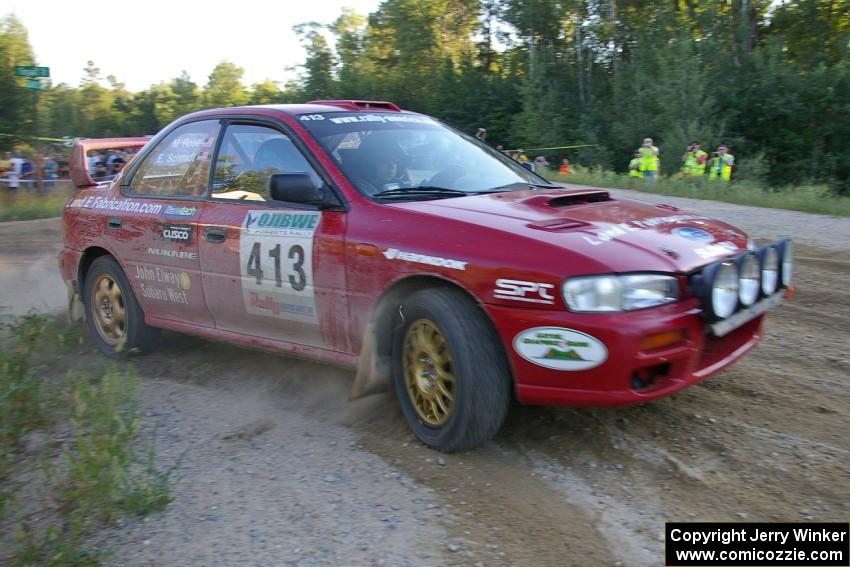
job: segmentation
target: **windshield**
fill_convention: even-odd
[[[300,122],[320,143],[352,183],[364,194],[378,198],[410,198],[421,199],[454,197],[485,192],[509,190],[549,184],[546,180],[532,173],[500,152],[473,138],[450,128],[426,116],[393,112],[342,112],[299,115]]]

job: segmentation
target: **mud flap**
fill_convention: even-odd
[[[391,383],[388,360],[377,353],[377,341],[374,331],[374,321],[367,326],[354,381],[349,392],[348,400],[352,400],[362,397],[388,391]]]
[[[68,316],[70,322],[81,321],[85,319],[85,310],[80,296],[76,289],[75,281],[69,280],[65,282],[68,296]]]

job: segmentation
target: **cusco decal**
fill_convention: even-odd
[[[589,335],[571,329],[556,327],[537,327],[520,332],[514,339],[513,344],[514,349],[521,357],[534,364],[552,369],[566,371],[575,371],[591,369],[603,363],[607,358],[607,349],[601,342]]]
[[[243,222],[240,243],[240,262],[243,299],[247,312],[252,314],[306,322],[316,322],[312,259],[313,239],[321,217],[319,212],[279,212],[263,210],[252,210],[247,213]]]
[[[155,215],[160,213],[164,207],[161,204],[142,202],[126,199],[117,199],[109,197],[97,196],[89,196],[72,199],[67,206],[70,208],[77,208],[116,211],[144,214],[150,214]]]

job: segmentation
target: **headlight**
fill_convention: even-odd
[[[711,305],[713,313],[719,318],[724,319],[730,316],[734,312],[738,302],[739,287],[738,272],[734,263],[727,261],[719,264],[713,279],[713,283],[711,289]]]
[[[739,279],[739,298],[743,306],[750,306],[758,299],[760,291],[760,267],[758,259],[756,255],[751,252],[740,257],[738,261]]]
[[[765,296],[769,296],[777,291],[779,280],[779,256],[775,246],[766,246],[759,252],[761,268],[761,285],[762,291]]]
[[[599,276],[572,278],[564,283],[563,288],[564,301],[570,310],[582,312],[604,312],[627,311],[646,308],[664,304],[677,300],[679,296],[676,277],[651,274],[634,274],[619,276]]]
[[[784,240],[779,243],[782,258],[781,263],[781,282],[783,287],[790,285],[793,265],[793,248],[790,240]]]

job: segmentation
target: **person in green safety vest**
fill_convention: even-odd
[[[641,155],[641,171],[645,179],[650,183],[654,182],[658,173],[659,167],[659,149],[653,145],[653,138],[645,138],[639,151]]]
[[[683,165],[680,172],[687,176],[703,176],[707,160],[707,153],[701,150],[699,142],[693,142],[688,146],[683,158]]]
[[[634,151],[633,157],[630,161],[628,165],[628,173],[630,177],[642,178],[643,174],[641,170],[641,151]]]
[[[730,181],[732,169],[734,165],[734,156],[728,152],[728,146],[721,144],[714,153],[709,163],[709,180],[720,180],[726,182]]]

